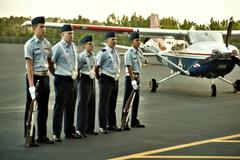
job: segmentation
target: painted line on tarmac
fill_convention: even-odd
[[[144,152],[134,154],[126,156],[118,157],[111,159],[112,160],[124,160],[138,158],[144,158],[151,157],[146,155],[148,155],[160,153],[165,152],[181,149],[189,147],[211,143],[218,141],[223,141],[231,139],[238,138],[240,137],[240,134],[237,134],[233,135],[227,136],[215,138],[201,141],[198,141],[190,143],[179,145],[163,148],[158,149]],[[240,159],[240,157],[232,157],[235,159]],[[157,157],[161,158],[158,156],[154,156],[152,157]],[[220,157],[222,156],[217,156]],[[230,160],[229,156],[228,157]],[[226,158],[221,158],[224,159]]]
[[[170,159],[168,158],[175,159],[219,159],[217,160],[222,159],[229,159],[227,160],[236,159],[240,159],[240,156],[143,156],[141,157],[136,157],[138,158],[151,159],[149,158],[154,159]]]
[[[217,140],[215,141],[212,142],[223,143],[240,143],[240,140]]]

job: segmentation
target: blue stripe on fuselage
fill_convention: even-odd
[[[182,67],[184,70],[188,70],[190,74],[190,76],[198,77],[215,78],[219,76],[223,76],[231,72],[233,69],[235,65],[235,63],[229,59],[222,59],[220,58],[216,60],[212,61],[208,63],[202,64],[198,67],[197,67],[193,65],[197,64],[200,59],[197,57],[192,57],[194,58],[188,57],[178,56],[168,55],[164,55],[167,59],[171,61],[177,65]],[[167,66],[175,71],[179,71],[178,70],[169,64],[167,64]],[[165,64],[167,63],[162,62]]]

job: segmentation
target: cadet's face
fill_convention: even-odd
[[[113,38],[108,38],[107,41],[107,45],[112,48],[115,47],[117,39],[115,38],[117,37],[111,37]]]
[[[94,47],[94,43],[92,42],[86,42],[88,43],[84,44],[84,47],[88,53],[92,53]]]
[[[63,40],[67,43],[69,43],[73,42],[74,38],[74,34],[73,31],[65,31],[67,32],[63,32],[62,35]]]
[[[35,34],[38,38],[42,38],[44,36],[46,32],[46,28],[44,24],[38,24],[34,26],[33,25],[33,29]]]
[[[132,46],[135,48],[139,48],[140,44],[140,40],[139,39],[136,39],[132,40]]]

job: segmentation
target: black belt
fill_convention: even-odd
[[[83,78],[87,78],[91,79],[89,75],[83,74],[81,74],[80,79]]]
[[[72,76],[68,76],[58,75],[54,74],[54,77],[65,80],[74,80],[70,77]]]

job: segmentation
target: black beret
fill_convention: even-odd
[[[92,36],[88,35],[86,36],[84,36],[80,41],[81,44],[84,44],[88,42],[92,42],[93,40]]]
[[[105,39],[109,38],[116,37],[114,32],[110,31],[105,34]]]
[[[68,24],[66,24],[62,26],[61,31],[62,32],[68,31],[72,31],[72,26]]]
[[[42,16],[38,17],[33,18],[31,22],[32,24],[33,25],[41,23],[44,24],[45,22],[45,18]]]
[[[137,32],[133,32],[131,33],[130,34],[129,40],[130,38],[130,40],[139,39],[139,33]]]

